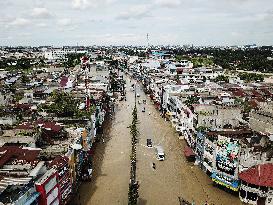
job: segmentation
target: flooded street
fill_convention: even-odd
[[[169,122],[165,122],[150,100],[144,94],[138,85],[137,92],[141,95],[137,100],[147,99],[147,104],[137,105],[138,109],[139,127],[140,132],[139,141],[137,148],[137,179],[140,185],[139,192],[139,205],[166,205],[179,204],[178,197],[182,197],[189,201],[195,200],[195,204],[203,204],[207,201],[209,204],[222,205],[237,205],[241,204],[239,198],[213,186],[209,177],[196,166],[186,161],[183,152],[183,148],[186,144],[184,140],[178,139],[178,135]],[[105,142],[99,142],[96,146],[94,160],[94,170],[91,182],[86,182],[81,185],[80,191],[80,204],[85,205],[103,205],[128,204],[128,192],[130,164],[131,136],[128,127],[131,121],[131,115],[134,104],[134,92],[129,91],[129,81],[127,78],[127,101],[117,102],[115,115],[113,120],[107,127],[104,133]],[[166,157],[164,161],[157,161],[154,148],[147,148],[146,141],[147,138],[152,138],[153,146],[160,145],[164,148]],[[157,165],[155,171],[152,167],[153,162]],[[147,112],[141,112],[143,106],[145,106]]]
[[[131,137],[128,126],[130,125],[131,119],[131,114],[134,103],[133,94],[129,93],[128,101],[117,102],[115,109],[116,111],[113,120],[109,119],[109,123],[104,132],[104,144],[102,141],[97,143],[95,150],[93,176],[91,182],[84,182],[79,191],[82,205],[121,204],[128,204],[128,190],[130,174],[130,161],[131,141]]]
[[[144,105],[138,105],[140,124],[140,139],[137,151],[137,157],[138,161],[137,166],[137,178],[140,183],[140,188],[139,192],[140,198],[139,205],[150,204],[162,205],[167,204],[179,204],[178,197],[182,197],[191,202],[194,200],[195,204],[203,204],[207,201],[209,204],[222,205],[237,205],[241,204],[239,198],[228,193],[212,185],[211,179],[202,171],[196,166],[186,161],[183,152],[183,148],[186,144],[186,142],[178,138],[178,133],[176,133],[170,122],[165,122],[151,101],[143,93],[140,88],[138,88],[141,98],[147,100],[146,110],[145,114],[141,112]],[[147,148],[146,141],[147,138],[151,138],[154,146],[159,145],[163,147],[166,155],[164,161],[157,161],[156,157],[155,148]],[[153,161],[156,165],[156,169],[153,170],[152,165]]]

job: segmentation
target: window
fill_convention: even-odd
[[[246,191],[242,189],[240,189],[240,196],[243,198],[247,197],[246,196]]]
[[[248,186],[255,189],[259,189],[259,186],[252,184],[248,184]]]
[[[257,198],[257,193],[247,192],[247,199],[254,201],[256,201],[258,197]]]
[[[212,163],[209,159],[205,158],[204,157],[204,162],[205,162],[211,167],[212,167]]]
[[[268,192],[268,187],[260,186],[260,190],[264,192]]]
[[[55,175],[51,180],[50,178],[50,180],[45,186],[46,193],[47,193],[57,184],[56,177]]]

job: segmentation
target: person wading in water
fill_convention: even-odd
[[[152,167],[155,171],[156,168],[156,165],[153,161],[152,166]]]

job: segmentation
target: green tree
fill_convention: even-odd
[[[215,82],[227,82],[225,83],[229,82],[229,80],[228,76],[222,75],[220,75],[216,77]]]
[[[245,81],[247,82],[251,82],[253,81],[258,82],[256,81],[263,82],[264,80],[264,76],[262,74],[250,73],[240,73],[239,75],[240,79]]]
[[[198,103],[200,98],[196,96],[192,95],[191,95],[187,97],[186,101],[183,102],[188,106],[188,107],[194,105],[192,104],[197,104]]]
[[[23,74],[21,79],[22,83],[24,83],[25,84],[30,82],[29,76],[28,78],[25,74]]]

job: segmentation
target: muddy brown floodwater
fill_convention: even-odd
[[[141,95],[137,100],[147,99],[147,105],[137,104],[138,110],[140,136],[137,148],[137,179],[140,185],[139,190],[139,205],[179,205],[178,197],[182,197],[189,201],[194,201],[196,205],[203,205],[206,201],[210,204],[219,205],[241,205],[239,198],[218,188],[213,186],[211,179],[202,171],[191,163],[187,162],[183,154],[183,148],[186,144],[184,140],[180,140],[177,134],[171,126],[170,123],[163,120],[151,101],[145,96],[139,85],[136,91]],[[128,192],[130,165],[130,160],[131,138],[128,127],[131,121],[131,115],[134,104],[134,93],[128,90],[131,83],[127,80],[127,101],[118,102],[116,106],[116,112],[113,120],[108,125],[104,133],[105,143],[100,142],[96,145],[94,160],[94,170],[91,182],[86,182],[82,184],[79,191],[80,195],[80,201],[76,204],[87,205],[124,205],[128,204]],[[146,138],[151,138],[154,146],[160,145],[165,149],[166,159],[163,161],[156,161],[155,148],[148,148],[146,145]],[[153,162],[157,165],[155,171],[152,167]],[[144,105],[147,112],[141,112]]]

